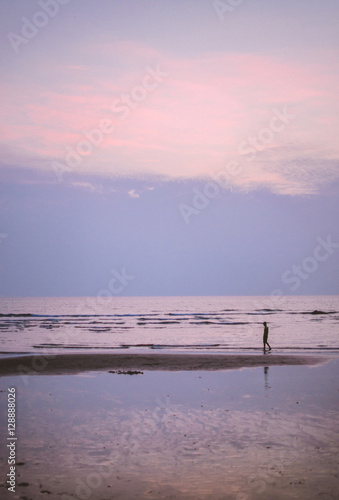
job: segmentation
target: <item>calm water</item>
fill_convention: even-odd
[[[6,354],[18,352],[35,353],[82,351],[103,351],[128,349],[132,352],[143,352],[156,349],[175,351],[240,352],[262,350],[263,321],[267,321],[270,329],[269,340],[274,352],[315,351],[322,352],[339,351],[339,296],[277,297],[117,297],[102,298],[98,297],[64,298],[0,298],[0,352]]]

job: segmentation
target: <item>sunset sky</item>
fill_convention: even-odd
[[[339,3],[335,0],[274,0],[118,0],[7,0],[0,2],[1,55],[1,142],[0,295],[9,296],[97,295],[118,273],[122,285],[109,291],[121,295],[269,295],[277,290],[282,294],[339,294],[339,246],[338,35]]]

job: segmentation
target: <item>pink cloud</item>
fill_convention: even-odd
[[[3,143],[10,150],[45,160],[48,169],[52,159],[63,159],[67,146],[74,148],[84,137],[81,131],[96,129],[102,119],[109,119],[115,128],[93,152],[89,163],[83,162],[80,168],[90,172],[93,163],[96,173],[115,174],[115,164],[142,171],[149,170],[167,175],[205,175],[218,169],[225,159],[238,156],[238,144],[268,125],[273,109],[286,106],[296,117],[292,125],[274,138],[274,143],[267,146],[274,154],[276,146],[293,143],[314,144],[314,149],[325,148],[334,156],[338,153],[336,109],[333,105],[335,77],[317,66],[310,63],[304,67],[274,58],[251,54],[205,53],[200,58],[181,59],[162,54],[152,48],[125,42],[117,44],[102,44],[87,48],[89,56],[94,58],[96,53],[112,56],[113,61],[119,60],[120,66],[113,71],[100,65],[66,65],[59,68],[60,78],[47,85],[34,80],[34,70],[25,85],[2,85],[3,111],[1,122]],[[144,92],[144,98],[138,102],[132,99],[132,108],[120,102],[129,116],[122,120],[122,112],[114,113],[111,108],[112,102],[123,99],[121,95],[138,96],[149,67],[154,69],[158,66],[169,75],[158,82],[151,78],[156,88]]]

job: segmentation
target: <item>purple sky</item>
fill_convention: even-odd
[[[0,4],[2,83],[1,147],[0,290],[1,296],[96,295],[103,290],[119,295],[212,295],[290,293],[305,294],[339,293],[338,162],[338,33],[339,5],[337,1],[267,1],[159,0],[91,1],[70,0],[4,1]]]

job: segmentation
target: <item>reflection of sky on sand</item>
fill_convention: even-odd
[[[339,360],[319,367],[284,367],[256,368],[223,372],[149,372],[133,376],[104,373],[78,376],[30,377],[28,387],[24,388],[19,379],[2,378],[1,388],[6,390],[14,380],[18,395],[18,459],[26,464],[17,468],[20,475],[18,482],[28,482],[31,486],[18,488],[19,494],[34,498],[46,497],[41,491],[50,491],[48,498],[66,500],[80,498],[104,499],[163,498],[207,499],[298,498],[336,498],[338,493],[338,388],[337,377]],[[2,404],[1,426],[5,420],[5,410]],[[2,403],[7,392],[0,393]]]

